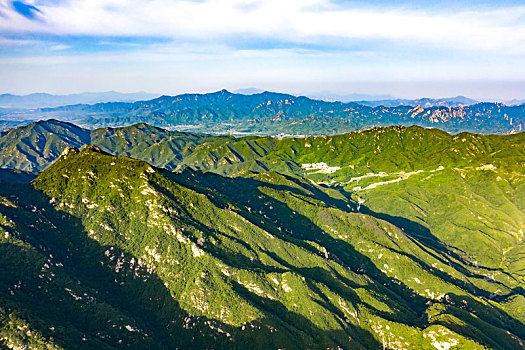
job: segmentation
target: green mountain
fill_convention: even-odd
[[[67,146],[76,147],[93,144],[108,153],[141,159],[155,166],[173,170],[188,166],[203,170],[210,170],[225,175],[233,174],[241,170],[264,171],[272,170],[306,176],[319,182],[343,183],[355,177],[369,173],[431,170],[441,166],[452,167],[479,166],[484,162],[511,169],[522,159],[524,134],[504,135],[500,136],[463,133],[454,135],[435,129],[395,126],[332,136],[316,136],[281,139],[251,136],[237,138],[229,136],[213,136],[202,134],[169,131],[142,123],[127,127],[90,130],[80,128],[72,124],[49,119],[0,133],[0,167],[40,172],[51,164]],[[326,169],[306,169],[303,164],[325,163],[329,166],[342,168],[331,173]]]
[[[59,156],[64,149],[69,146],[75,147],[79,147],[90,142],[90,132],[75,125],[54,120],[46,120],[33,123],[27,126],[20,127],[0,132],[0,168],[14,168],[29,171],[41,171]]]
[[[388,204],[387,184],[359,193],[357,201],[343,189],[327,188],[301,177],[271,172],[256,173],[244,170],[231,177],[188,169],[175,173],[153,167],[144,161],[110,155],[93,146],[82,149],[69,148],[30,184],[0,185],[0,339],[7,347],[64,348],[247,348],[412,348],[465,348],[522,349],[525,336],[522,277],[505,264],[498,267],[468,260],[421,222],[375,211]],[[438,170],[456,174],[467,183],[492,182],[492,168],[487,164],[483,170]],[[436,171],[434,176],[420,182],[445,184],[440,190],[445,194],[464,184],[447,185]],[[507,197],[521,214],[519,182],[514,184]],[[499,204],[500,212],[513,216],[509,203]],[[489,204],[478,197],[472,204],[472,210]],[[492,229],[507,230],[502,221]],[[492,190],[485,188],[488,201]],[[399,212],[404,208],[392,202]],[[484,245],[473,239],[471,245]],[[402,195],[394,198],[402,204]],[[517,236],[513,244],[521,244]]]
[[[348,348],[381,349],[464,348],[521,349],[525,338],[525,245],[523,241],[525,222],[525,135],[449,134],[441,130],[398,126],[378,128],[343,135],[280,139],[251,136],[241,138],[169,131],[141,123],[129,127],[88,130],[51,119],[0,133],[0,253],[0,343],[8,347],[59,348],[247,348]],[[42,171],[38,177],[28,171]]]
[[[139,124],[124,128],[107,128],[90,131],[79,127],[73,124],[51,119],[50,120],[34,122],[29,125],[7,130],[0,134],[0,167],[40,172],[60,156],[62,151],[68,147],[79,147],[93,143],[105,150],[119,155],[123,155],[154,160],[156,165],[171,169],[175,163],[181,160],[183,155],[189,154],[195,145],[208,139],[208,135],[173,132],[143,124]],[[213,139],[220,140],[224,138],[218,137]]]
[[[467,106],[428,106],[429,107],[400,105],[388,106],[368,106],[353,102],[329,102],[279,93],[265,92],[248,95],[230,93],[224,90],[209,94],[183,94],[178,96],[164,96],[149,101],[139,101],[134,103],[110,102],[91,105],[83,104],[51,108],[42,108],[1,117],[13,120],[40,120],[50,118],[73,122],[89,129],[147,123],[151,125],[174,128],[180,131],[205,132],[215,134],[229,133],[240,134],[244,133],[259,135],[296,134],[316,135],[339,134],[378,126],[405,125],[418,125],[423,127],[435,127],[455,133],[463,131],[502,134],[524,131],[525,106],[507,106],[501,103],[479,103]],[[420,101],[423,106],[426,106],[429,102],[423,99]]]

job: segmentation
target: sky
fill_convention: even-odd
[[[465,96],[478,99],[493,100],[525,99],[525,0],[479,1],[431,1],[260,0],[0,0],[0,93],[25,94],[35,92],[62,94],[92,91],[148,92],[172,95],[188,92],[204,92],[250,88],[298,94],[345,95],[355,93],[392,96],[402,98]]]

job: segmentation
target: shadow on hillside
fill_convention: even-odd
[[[0,193],[14,201],[19,208],[0,206],[0,212],[13,219],[22,238],[37,250],[31,257],[26,256],[27,248],[10,244],[0,244],[0,251],[0,260],[5,267],[15,263],[16,268],[0,269],[0,285],[23,281],[22,287],[15,292],[16,299],[0,296],[6,303],[2,306],[32,321],[31,326],[45,336],[54,338],[55,343],[66,348],[111,348],[115,347],[164,349],[183,348],[243,349],[248,348],[268,349],[273,348],[302,348],[313,345],[323,347],[359,347],[358,343],[347,344],[350,333],[365,348],[378,348],[382,347],[366,329],[354,329],[349,325],[343,330],[323,330],[302,316],[287,309],[279,302],[260,297],[232,281],[234,289],[254,305],[262,305],[265,317],[246,325],[246,330],[228,325],[216,320],[192,315],[183,310],[159,277],[154,273],[148,273],[145,267],[135,271],[131,269],[131,261],[139,258],[113,245],[102,245],[88,237],[80,218],[73,216],[50,205],[50,198],[28,186],[8,187],[0,186]],[[38,277],[42,260],[36,252],[49,256],[54,263],[61,263],[64,267],[49,269],[55,275],[47,282]],[[46,219],[35,221],[35,214],[40,215]],[[114,271],[120,263],[120,274]],[[4,261],[9,257],[20,261]]]
[[[523,349],[525,346],[525,328],[523,324],[503,311],[492,306],[481,302],[469,296],[463,295],[449,294],[447,303],[440,312],[434,312],[431,318],[431,324],[435,324],[444,326],[457,333],[462,335],[467,338],[474,339],[480,343],[490,348],[502,350],[513,349]]]
[[[295,212],[286,203],[264,194],[263,187],[287,191],[292,195],[307,197],[301,190],[290,186],[269,183],[249,178],[225,178],[215,174],[187,171],[181,174],[169,177],[175,181],[206,195],[217,206],[236,211],[255,225],[286,241],[291,242],[320,255],[311,245],[306,244],[305,240],[313,241],[323,246],[330,252],[329,258],[355,272],[370,276],[375,280],[374,287],[366,287],[370,290],[378,290],[385,296],[380,300],[397,310],[393,312],[378,310],[370,305],[366,305],[383,318],[390,320],[424,328],[430,324],[426,318],[425,312],[432,303],[447,304],[456,297],[451,295],[439,302],[419,296],[403,284],[390,278],[377,268],[369,258],[356,251],[353,246],[342,240],[336,239],[327,234],[308,218]],[[476,338],[475,334],[489,334],[494,329],[498,329],[505,334],[506,342],[513,343],[512,335],[506,333],[506,329],[525,338],[525,326],[503,311],[464,295],[450,303],[466,303],[476,306],[471,309],[476,314],[484,314],[484,320],[475,331],[460,322],[467,322],[473,317],[464,311],[458,314],[459,323],[448,322],[457,333],[474,339],[487,346],[492,346],[485,336]],[[374,212],[367,208],[359,212],[390,222],[403,230],[409,239],[427,253],[471,277],[483,278],[483,276],[473,274],[456,262],[444,258],[440,255],[454,256],[427,228],[408,220]],[[353,302],[366,304],[355,293],[356,284],[346,279],[331,268],[325,269],[320,268],[310,269],[298,268],[268,251],[263,251],[286,268],[325,285],[343,295]],[[429,272],[460,288],[483,297],[489,297],[487,292],[430,266],[416,257],[401,251],[395,252],[407,256]],[[348,212],[347,201],[336,201],[328,204]],[[252,209],[248,211],[241,208],[231,208],[235,202]],[[322,306],[333,312],[329,302],[324,299]]]
[[[362,204],[355,203],[351,197],[349,192],[345,190],[337,191],[345,196],[348,201],[346,207],[339,205],[337,208],[348,212],[348,207],[351,212],[365,214],[385,221],[401,229],[408,238],[421,249],[442,263],[451,267],[462,274],[468,277],[482,279],[486,279],[487,276],[475,273],[463,266],[465,265],[489,271],[497,271],[508,276],[512,279],[511,275],[500,268],[495,268],[479,265],[475,265],[461,256],[438,238],[426,227],[419,223],[401,216],[395,216],[384,213],[377,212]],[[426,265],[424,268],[428,271],[433,273],[448,281],[453,279],[453,283],[463,288],[470,288],[469,292],[487,297],[490,293],[455,278],[454,277]],[[406,255],[416,259],[418,258],[396,251],[400,254]],[[501,282],[492,281],[491,282],[504,286]]]
[[[267,195],[260,191],[259,187],[270,187],[278,190],[289,191],[298,196],[305,196],[297,189],[282,185],[276,185],[248,178],[227,178],[210,173],[188,172],[170,177],[188,187],[205,194],[216,206],[232,210],[230,205],[235,202],[243,205],[234,209],[253,224],[279,238],[300,247],[318,256],[326,256],[306,241],[314,242],[324,247],[329,252],[328,258],[358,274],[372,276],[374,280],[374,286],[359,286],[345,278],[332,269],[323,275],[315,274],[308,275],[314,281],[334,286],[342,284],[336,280],[346,281],[346,290],[343,294],[352,294],[351,300],[360,300],[352,289],[360,287],[372,291],[380,290],[382,294],[381,301],[393,308],[394,312],[387,312],[376,310],[382,316],[393,321],[417,325],[417,320],[424,310],[427,299],[419,296],[405,286],[399,284],[379,270],[373,262],[366,256],[355,250],[353,246],[342,240],[333,238],[316,225],[308,218],[291,209],[286,204]],[[268,251],[263,251],[276,261],[290,269],[299,270]],[[371,309],[377,309],[365,302],[361,301]],[[321,278],[332,275],[330,280]],[[213,228],[207,228],[206,232],[213,231]],[[166,191],[164,195],[171,196]],[[249,212],[243,208],[250,208]]]
[[[418,223],[403,217],[388,215],[390,214],[376,212],[361,204],[359,212],[388,222],[397,227],[402,229],[404,233],[411,241],[428,254],[440,262],[453,268],[457,271],[466,276],[472,278],[483,279],[487,278],[485,275],[477,274],[466,268],[462,264],[474,267],[471,262],[466,260],[451,249],[444,243],[435,236],[432,233],[428,228]],[[472,284],[458,279],[438,269],[429,266],[417,258],[406,253],[398,252],[398,253],[409,256],[418,261],[423,268],[445,280],[467,290],[472,293],[479,296],[488,297],[491,293],[476,287]],[[504,274],[508,274],[500,268],[496,269],[483,266],[478,267],[485,270],[499,271]],[[503,285],[502,283],[493,280],[492,283]]]
[[[4,168],[0,168],[0,181],[3,181],[7,183],[17,184],[18,183],[28,183],[35,179],[37,175],[36,173],[21,171],[16,169]]]

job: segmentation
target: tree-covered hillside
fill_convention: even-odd
[[[168,131],[145,124],[91,131],[51,119],[8,131],[1,134],[0,222],[0,342],[9,347],[106,348],[125,346],[131,348],[340,348],[440,349],[463,348],[520,349],[525,338],[525,276],[523,232],[525,225],[525,134],[506,135],[450,134],[439,130],[399,126],[373,129],[342,135],[279,139],[252,136],[240,138]],[[15,168],[42,172],[38,175]]]
[[[247,170],[230,177],[188,169],[176,174],[130,158],[110,156],[92,145],[80,151],[72,147],[30,184],[1,185],[0,332],[4,345],[65,348],[112,348],[247,348],[427,348],[438,347],[522,349],[525,332],[520,276],[502,272],[493,278],[494,269],[466,261],[430,233],[425,236],[407,221],[396,222],[361,205],[339,190],[322,187],[304,178],[272,172],[254,173]]]
[[[346,179],[372,172],[385,171],[390,172],[434,169],[440,165],[454,167],[476,165],[486,162],[506,167],[519,167],[523,152],[524,133],[503,136],[464,133],[452,135],[437,129],[426,129],[415,126],[410,127],[396,126],[372,129],[341,135],[278,139],[270,137],[248,136],[244,137],[214,136],[204,134],[169,131],[142,123],[120,128],[103,128],[90,131],[71,124],[54,120],[47,120],[8,130],[0,135],[0,167],[40,172],[52,163],[67,146],[76,147],[92,144],[111,154],[128,156],[146,161],[155,166],[173,170],[187,166],[203,170],[210,170],[223,174],[232,174],[240,170],[268,171],[272,170],[302,174],[314,179],[342,182]],[[342,168],[331,173],[327,170],[306,171],[302,164],[324,163],[331,167]]]

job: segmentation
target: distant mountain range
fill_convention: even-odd
[[[88,92],[75,94],[61,95],[55,95],[44,93],[36,93],[24,95],[0,94],[0,108],[9,108],[18,109],[55,107],[78,104],[92,104],[104,102],[133,102],[141,100],[148,100],[157,97],[157,95],[144,92],[130,93],[121,93],[112,91],[106,92]]]
[[[474,105],[480,102],[463,96],[456,96],[458,97],[434,99],[428,98],[415,99],[411,100],[405,99],[389,99],[381,100],[363,101],[365,100],[358,101],[354,100],[354,102],[367,106],[375,107],[382,106],[386,107],[409,106],[413,107],[418,105],[425,108],[436,107],[452,107],[467,106]]]
[[[321,92],[317,93],[307,93],[303,95],[313,99],[329,102],[340,102],[347,103],[354,102],[366,106],[374,107],[383,106],[387,107],[408,106],[414,107],[420,105],[423,107],[436,107],[441,106],[450,107],[467,106],[481,102],[462,96],[435,99],[431,98],[409,99],[401,99],[385,94],[377,95],[357,93],[344,94],[328,92]],[[251,95],[265,92],[256,88],[237,89],[233,92],[239,94]],[[520,104],[518,100],[513,100],[506,104],[513,105]],[[525,103],[525,100],[521,102]]]
[[[349,103],[329,102],[279,93],[265,92],[247,95],[231,93],[225,90],[216,92],[205,94],[186,94],[175,96],[162,96],[151,100],[132,102],[112,102],[92,104],[81,104],[50,108],[43,108],[27,111],[0,111],[0,126],[4,129],[38,120],[53,118],[58,120],[69,121],[86,128],[125,126],[143,122],[152,125],[180,130],[218,134],[295,135],[311,135],[338,134],[380,126],[399,125],[415,125],[438,128],[454,133],[465,131],[488,134],[493,133],[503,134],[519,132],[525,129],[525,105],[511,107],[501,103],[477,103],[472,105],[455,107],[447,106],[426,107],[419,104],[414,107],[406,105],[394,107],[377,106],[373,107],[354,102]],[[459,97],[452,100],[417,100],[425,105],[470,102],[467,98]]]
[[[514,99],[512,100],[505,101],[504,100],[505,104],[513,106],[517,106],[525,104],[525,99],[523,100]]]
[[[304,95],[310,98],[330,102],[339,102],[348,103],[352,102],[372,107],[382,106],[387,107],[410,106],[414,107],[418,105],[425,107],[452,107],[467,106],[479,103],[488,102],[497,102],[512,106],[525,104],[525,99],[514,99],[510,100],[492,99],[475,100],[464,96],[460,96],[441,98],[429,98],[407,99],[395,98],[394,96],[386,94],[375,94],[351,93],[347,94],[328,92],[319,92],[317,93],[305,93]],[[251,88],[239,89],[234,91],[235,93],[248,94],[262,93],[263,90]]]
[[[324,92],[320,92],[316,93],[309,93],[303,94],[313,99],[317,99],[330,102],[343,102],[368,101],[372,102],[382,100],[394,100],[395,98],[394,96],[386,94],[380,94],[372,95],[374,94],[354,93],[350,93],[346,94],[342,93]]]
[[[525,343],[525,248],[523,229],[525,225],[525,133],[510,135],[449,134],[440,130],[398,126],[384,127],[340,135],[280,139],[251,136],[240,138],[170,131],[145,124],[92,130],[50,119],[0,133],[0,347],[50,349],[178,349],[468,349],[522,350]]]

